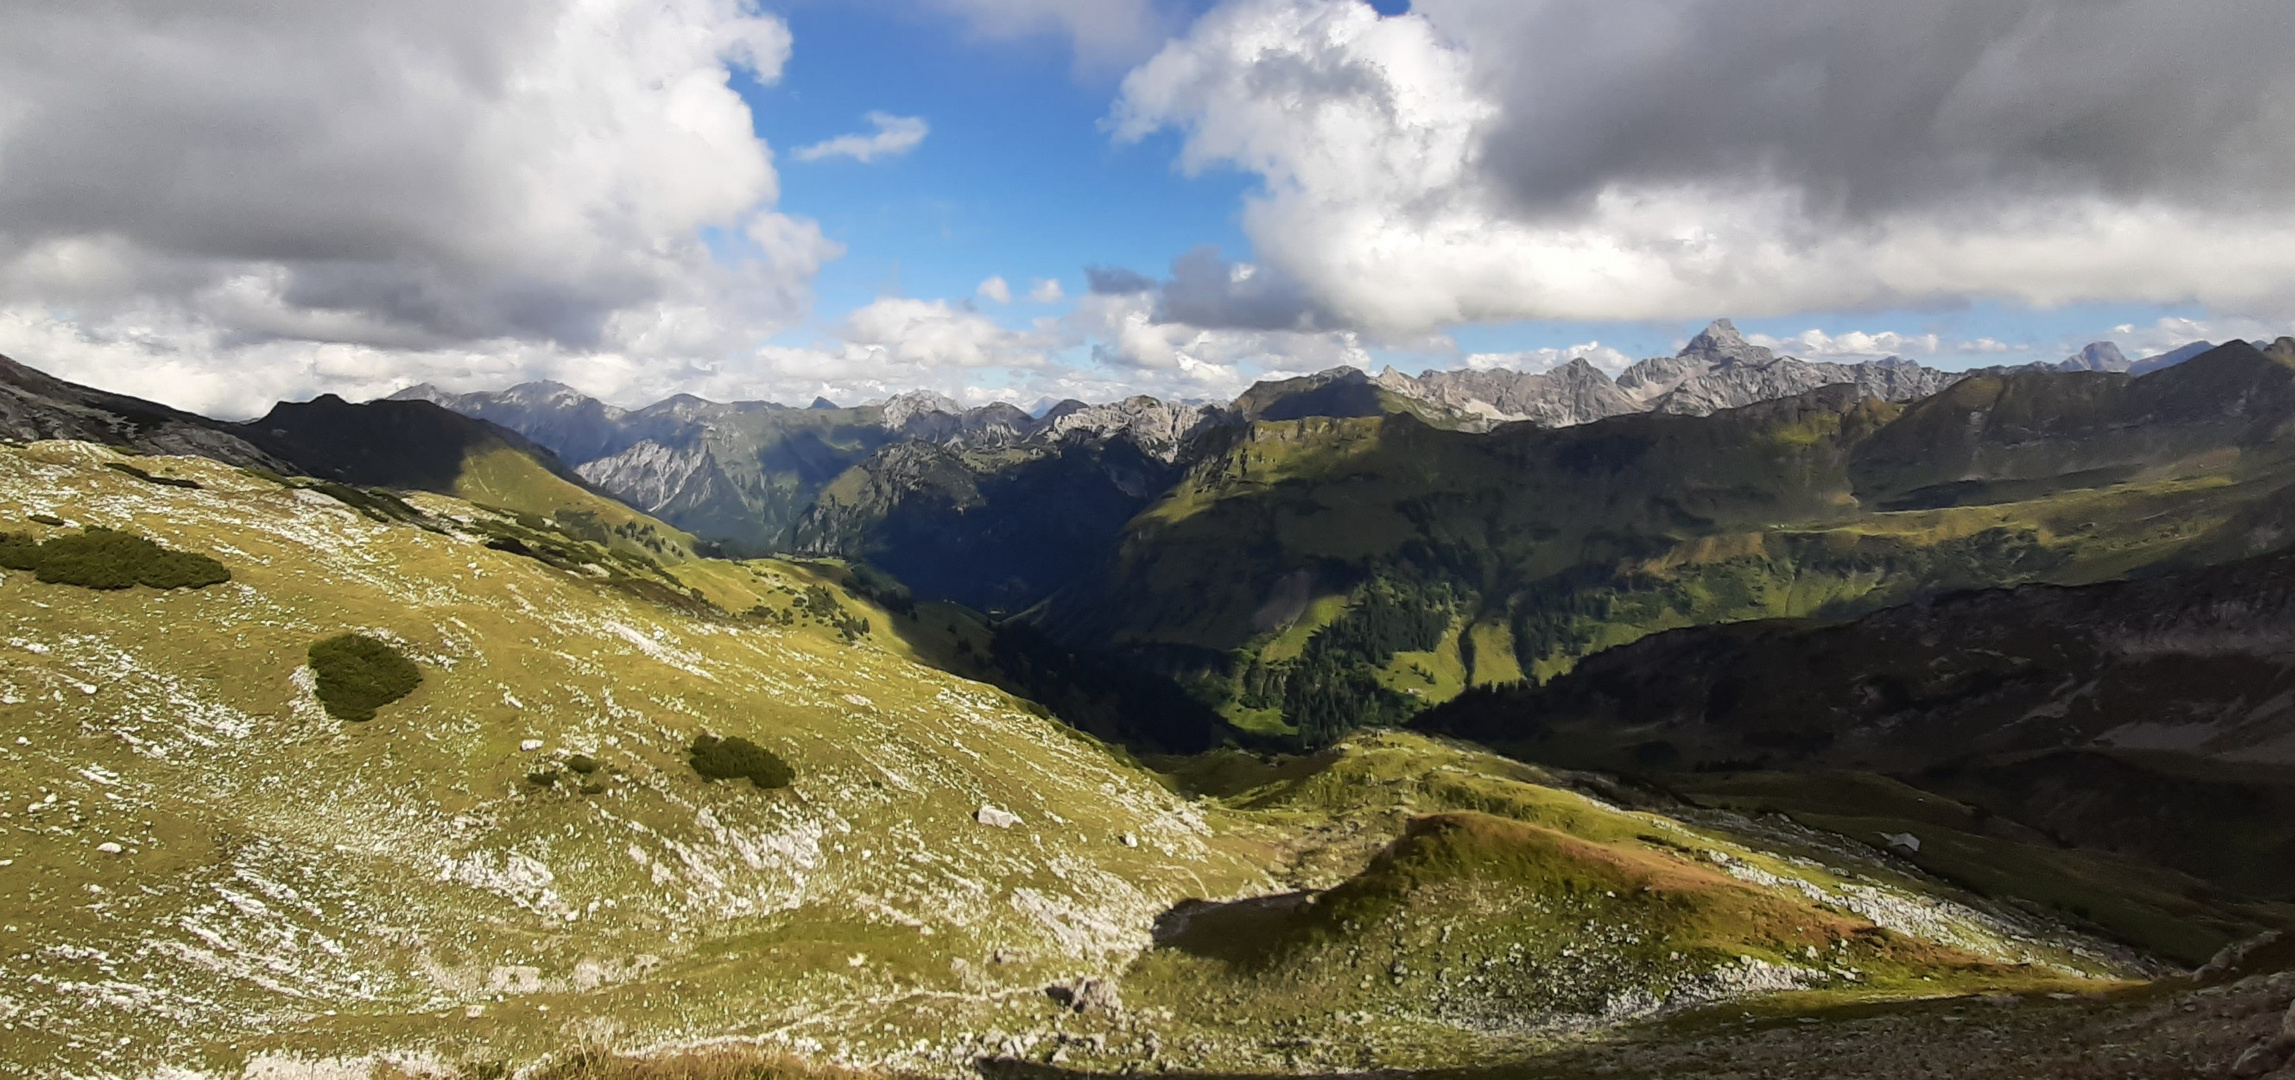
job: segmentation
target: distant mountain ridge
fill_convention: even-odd
[[[820,398],[803,410],[764,401],[717,403],[683,394],[636,410],[621,410],[556,383],[529,383],[505,391],[452,394],[426,384],[399,391],[393,399],[421,399],[505,426],[557,451],[583,479],[648,513],[742,552],[791,550],[799,527],[823,490],[849,469],[864,468],[879,451],[904,442],[962,450],[1023,449],[1045,454],[1068,442],[1126,441],[1151,459],[1174,462],[1187,440],[1225,415],[1213,407],[1172,405],[1146,396],[1102,405],[1064,401],[1039,418],[1004,402],[968,409],[941,394],[916,390],[873,404],[841,408]]]

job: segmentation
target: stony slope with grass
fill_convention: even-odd
[[[731,1045],[939,1076],[997,1057],[1094,1066],[1457,1061],[1709,1002],[1797,993],[1893,997],[1996,987],[2099,986],[2150,970],[2143,961],[2025,915],[1989,909],[1855,842],[1744,840],[1740,821],[1681,822],[1570,790],[1579,781],[1405,735],[1279,766],[1234,754],[1179,763],[1169,781],[1003,692],[917,663],[947,649],[924,625],[843,587],[857,578],[836,566],[700,560],[650,570],[552,526],[448,498],[291,481],[198,459],[131,459],[85,443],[0,448],[0,521],[43,542],[99,526],[218,560],[231,579],[197,588],[90,589],[0,570],[0,934],[0,1034],[20,1075],[260,1075],[270,1067],[477,1076],[584,1053],[653,1054]],[[1229,957],[1174,926],[1255,898],[1282,898],[1269,960]],[[696,771],[693,753],[742,741],[787,766],[713,780]],[[353,672],[372,719],[340,719],[321,698],[320,667]],[[110,465],[188,481],[155,485]]]

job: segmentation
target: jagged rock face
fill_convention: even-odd
[[[1051,442],[1063,442],[1079,438],[1102,441],[1119,439],[1131,442],[1151,458],[1168,463],[1177,461],[1184,447],[1199,434],[1231,420],[1230,413],[1214,406],[1173,404],[1149,396],[1137,396],[1113,403],[1092,406],[1076,401],[1062,402],[1044,415],[1037,430],[1038,437]]]
[[[1699,415],[1789,397],[1826,385],[1852,384],[1864,395],[1890,401],[1908,401],[1931,395],[1966,376],[1962,373],[1938,371],[1896,357],[1847,365],[1775,356],[1769,349],[1748,343],[1727,319],[1717,320],[1673,357],[1648,358],[1630,367],[1618,378],[1618,389],[1650,411],[1675,415]]]
[[[128,396],[112,394],[60,380],[0,356],[0,438],[22,442],[50,439],[72,439],[126,447],[145,454],[202,456],[238,465],[288,473],[294,468],[232,433],[226,424]]]
[[[582,463],[575,471],[583,478],[625,502],[653,514],[679,498],[702,474],[714,471],[714,464],[707,450],[696,445],[679,451],[649,440],[614,455]]]
[[[1415,378],[1388,369],[1374,381],[1391,392],[1455,412],[1469,419],[1458,426],[1480,431],[1500,422],[1527,421],[1546,427],[1566,427],[1633,412],[1696,415],[1791,397],[1826,385],[1851,384],[1863,395],[1896,402],[1928,396],[1962,377],[1897,358],[1843,365],[1776,356],[1771,350],[1747,342],[1728,320],[1717,320],[1674,356],[1645,359],[1631,366],[1614,381],[1582,357],[1547,372],[1481,371],[1428,371]]]
[[[910,420],[923,415],[937,413],[961,416],[965,411],[959,403],[944,395],[929,391],[919,390],[897,395],[881,406],[883,422],[887,428],[899,430],[907,426]]]
[[[1580,357],[1547,372],[1525,373],[1502,369],[1484,370],[1426,371],[1414,379],[1390,368],[1378,375],[1376,382],[1394,392],[1476,417],[1488,423],[1527,421],[1545,427],[1565,427],[1642,410],[1641,406],[1588,361]]]

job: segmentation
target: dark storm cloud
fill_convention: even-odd
[[[1325,328],[1325,315],[1294,279],[1266,268],[1251,268],[1243,274],[1213,246],[1198,246],[1173,261],[1171,278],[1162,285],[1156,305],[1156,321],[1229,329],[1311,331]]]
[[[1115,267],[1087,266],[1084,271],[1090,292],[1097,295],[1130,295],[1153,290],[1158,285],[1154,279],[1127,268]]]
[[[1415,8],[1474,57],[1476,75],[1504,111],[1489,128],[1487,169],[1528,210],[1560,208],[1615,183],[1784,183],[1801,189],[1817,216],[1861,217],[1975,197],[2061,192],[2236,209],[2295,195],[2295,68],[2286,57],[2295,40],[2295,3],[2272,0],[1616,0],[1600,3],[1506,0],[1426,0]]]
[[[567,6],[532,0],[400,0],[378,5],[246,0],[83,0],[69,4],[0,4],[0,277],[13,295],[91,307],[111,302],[185,310],[243,342],[274,335],[415,348],[506,337],[592,348],[617,312],[676,299],[708,267],[682,229],[703,223],[735,227],[774,191],[763,150],[740,145],[750,119],[728,90],[708,96],[678,84],[693,69],[757,63],[769,79],[788,46],[785,28],[718,0]],[[260,281],[261,304],[215,299],[245,281]]]

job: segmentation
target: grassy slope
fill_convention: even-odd
[[[12,1059],[36,1071],[141,1074],[160,1062],[234,1074],[251,1055],[317,1058],[396,1052],[408,1062],[521,1062],[579,1045],[641,1051],[738,1038],[834,1059],[948,1075],[981,1054],[1070,1055],[1110,1067],[1156,1043],[1174,1065],[1449,1061],[1517,1045],[1522,1035],[1637,1014],[1590,1003],[1739,996],[1779,985],[1746,977],[1823,927],[1875,947],[1851,993],[1913,994],[2064,979],[1998,965],[2023,958],[2100,975],[2133,970],[2029,919],[1964,906],[1864,850],[1734,842],[1727,822],[1695,827],[1613,809],[1554,787],[1558,777],[1399,734],[1272,768],[1236,754],[1194,762],[1172,784],[1222,797],[1191,800],[1127,760],[988,687],[918,665],[979,631],[933,605],[900,620],[839,589],[833,565],[691,561],[670,571],[726,607],[780,604],[818,584],[873,628],[852,644],[821,620],[739,617],[650,603],[608,581],[483,546],[488,511],[443,497],[412,496],[447,532],[370,519],[323,495],[189,458],[141,463],[206,487],[157,487],[100,466],[116,455],[77,443],[0,450],[0,519],[15,529],[31,513],[135,530],[227,562],[234,581],[197,592],[94,592],[0,576],[0,724],[23,740],[0,744],[0,926],[0,1013]],[[1224,899],[1335,886],[1361,910],[1364,955],[1402,963],[1405,977],[1364,986],[1351,945],[1310,921],[1283,928],[1281,967],[1256,967],[1181,947],[1148,951],[1152,925],[1186,897]],[[331,721],[312,698],[302,656],[311,642],[350,629],[394,640],[424,668],[423,686],[364,725]],[[701,782],[682,750],[701,731],[753,738],[797,766],[789,791]],[[1646,911],[1593,904],[1581,883],[1662,872],[1701,882],[1658,962]],[[1506,995],[1440,991],[1468,943],[1480,957],[1536,957]],[[1048,982],[1120,976],[1129,1011],[1116,1017],[1069,1015],[1042,992]],[[1404,880],[1417,841],[1373,856],[1410,829],[1471,840],[1429,848],[1441,874]],[[1313,1046],[1295,1042],[1341,1008],[1388,1017]],[[983,801],[1022,816],[1009,831],[973,821]],[[1472,916],[1488,924],[1451,944],[1433,937]],[[1828,913],[1792,877],[1839,899]],[[585,778],[565,764],[579,753],[601,765]]]
[[[588,538],[601,539],[615,550],[672,565],[695,559],[695,538],[612,499],[599,495],[553,474],[528,455],[508,446],[498,445],[469,454],[450,493],[455,497],[479,504],[538,515],[564,523],[593,520],[604,532]]]
[[[1961,993],[1980,987],[2034,991],[2096,984],[2073,973],[2120,971],[2102,947],[2050,938],[2045,921],[1949,896],[1865,847],[1816,840],[1749,846],[1715,823],[1699,828],[1559,788],[1567,778],[1412,735],[1362,736],[1318,757],[1269,768],[1239,754],[1196,759],[1181,766],[1183,787],[1220,794],[1221,804],[1279,836],[1312,838],[1285,851],[1286,897],[1196,909],[1158,934],[1166,944],[1138,961],[1124,983],[1127,1004],[1165,1017],[1160,1039],[1223,1071],[1488,1063],[1496,1046],[1526,1053],[1578,1031],[1677,1011],[1757,985],[1792,991],[1766,1007],[1783,1011],[1855,1001]]]
[[[131,527],[230,564],[234,582],[195,593],[93,593],[9,574],[0,583],[1,717],[25,741],[0,749],[9,830],[0,916],[15,931],[0,976],[14,1060],[120,1070],[162,1054],[180,1064],[227,1064],[251,1049],[357,1052],[387,1041],[525,1054],[562,1043],[567,1020],[607,1016],[632,1044],[744,1033],[871,1059],[943,1065],[968,1055],[966,1035],[1041,1025],[1044,981],[1112,969],[1143,943],[1146,922],[1184,894],[1229,894],[1257,878],[1188,806],[1118,759],[985,687],[917,666],[874,641],[846,646],[827,630],[685,617],[470,539],[368,521],[326,498],[192,460],[165,463],[207,490],[158,488],[94,466],[109,453],[66,443],[0,452],[0,512]],[[366,725],[327,720],[307,690],[301,655],[311,641],[350,628],[396,640],[424,666],[425,685]],[[701,730],[749,736],[797,764],[799,781],[782,794],[700,782],[682,762],[682,746]],[[532,786],[525,777],[569,751],[599,759],[601,794]],[[1023,816],[1009,831],[971,820],[984,800]],[[471,515],[470,506],[416,497],[443,511]]]
[[[2028,581],[2085,583],[2180,559],[2206,561],[2245,554],[2270,532],[2287,483],[2285,440],[2209,415],[2227,400],[2284,397],[2288,356],[2271,353],[2160,373],[2140,395],[2125,378],[1973,380],[1914,407],[1811,396],[1702,418],[1628,417],[1552,433],[1517,426],[1486,437],[1438,431],[1399,417],[1258,422],[1135,521],[1120,556],[1098,583],[1055,601],[1044,616],[1062,634],[1117,646],[1192,647],[1207,658],[1240,649],[1272,662],[1295,650],[1305,620],[1267,632],[1254,619],[1295,573],[1311,572],[1318,598],[1344,597],[1364,575],[1405,571],[1451,582],[1479,596],[1479,616],[1462,633],[1477,646],[1460,685],[1556,675],[1587,654],[1674,627],[1756,618],[1855,613],[1931,591]],[[1964,472],[2001,478],[1973,487],[1937,481]],[[2150,415],[2157,430],[2113,418]],[[1888,510],[1953,499],[1975,504]],[[1990,441],[1957,442],[1973,425]]]

